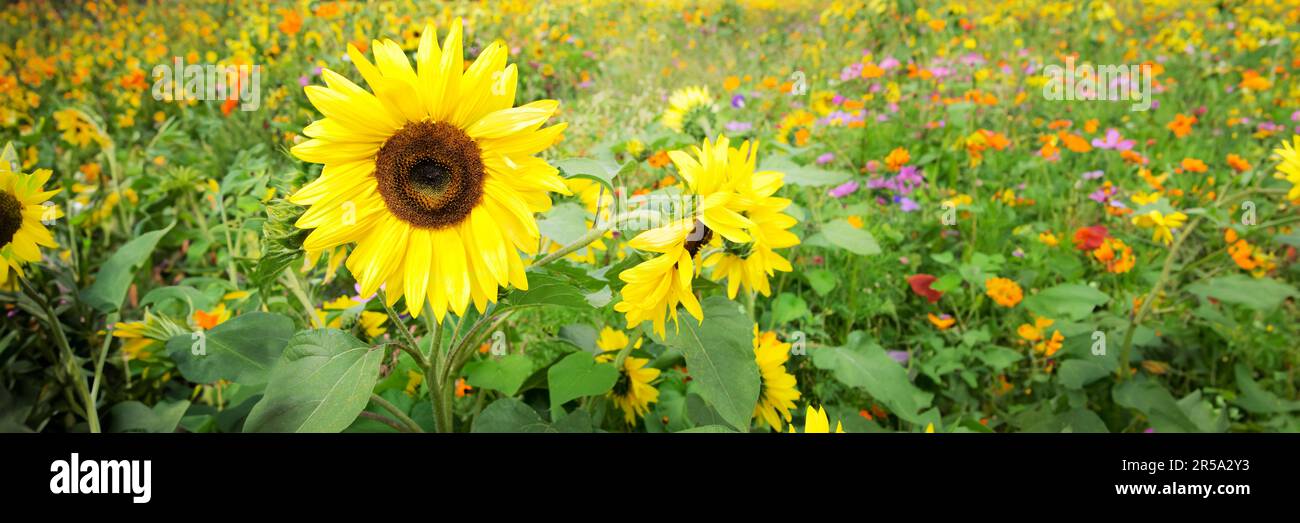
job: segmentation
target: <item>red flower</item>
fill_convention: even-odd
[[[936,280],[935,276],[927,274],[917,274],[908,277],[908,283],[914,293],[925,298],[931,303],[935,303],[942,297],[943,293],[932,289],[931,284]]]
[[[1106,227],[1101,225],[1088,226],[1076,230],[1073,239],[1074,246],[1079,250],[1090,251],[1097,249],[1108,235],[1108,231]]]

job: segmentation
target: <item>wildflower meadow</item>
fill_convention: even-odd
[[[563,1],[19,1],[0,15],[0,432],[745,432],[1156,432],[1300,432],[1300,263],[1300,1],[1169,1],[673,0],[661,2]]]

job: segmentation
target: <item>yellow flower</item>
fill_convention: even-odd
[[[830,433],[828,416],[822,407],[815,408],[810,404],[807,409],[804,426],[803,433]],[[835,433],[844,433],[841,423],[837,421]],[[794,433],[798,432],[791,423],[788,427],[790,433]]]
[[[40,247],[57,248],[58,244],[51,233],[45,226],[45,222],[64,216],[61,207],[47,202],[62,189],[44,191],[43,187],[52,175],[51,171],[43,169],[27,174],[11,171],[8,159],[0,159],[0,285],[5,285],[9,280],[10,269],[17,276],[23,276],[23,266],[41,259]]]
[[[800,243],[799,237],[787,230],[797,223],[796,219],[784,213],[792,200],[772,196],[783,184],[784,173],[772,171],[753,172],[757,146],[745,141],[739,149],[728,149],[728,161],[735,176],[747,177],[751,180],[750,187],[736,187],[743,202],[741,214],[753,222],[753,226],[749,231],[753,241],[746,245],[724,240],[722,249],[715,251],[703,260],[702,267],[712,268],[709,277],[713,281],[727,280],[727,296],[734,299],[742,285],[747,292],[757,292],[765,296],[770,296],[769,278],[777,271],[790,272],[793,268],[789,261],[774,250],[791,247]]]
[[[1014,307],[1023,299],[1023,293],[1021,287],[1014,281],[1004,278],[990,278],[985,281],[986,290],[986,294],[998,304],[1004,307]]]
[[[414,397],[417,393],[419,385],[423,382],[423,374],[415,370],[408,370],[407,375],[407,383],[404,390],[407,395]]]
[[[556,100],[541,100],[514,108],[517,68],[506,64],[508,50],[500,40],[488,45],[469,67],[463,67],[460,19],[454,22],[441,48],[436,44],[433,26],[423,28],[413,68],[398,43],[388,39],[373,44],[374,64],[350,44],[347,55],[371,88],[370,92],[327,68],[321,74],[327,86],[306,86],[307,98],[325,115],[302,131],[309,139],[291,150],[302,161],[326,164],[321,176],[292,195],[290,202],[310,207],[295,224],[300,228],[313,230],[302,245],[310,254],[352,243],[357,244],[345,263],[360,285],[360,295],[370,296],[383,284],[389,306],[405,297],[407,311],[418,317],[427,301],[439,322],[449,310],[461,316],[471,301],[480,312],[497,299],[499,287],[529,287],[520,253],[536,255],[540,241],[534,214],[550,208],[549,192],[569,193],[555,167],[534,156],[557,141],[566,124],[542,127],[558,108]]]
[[[1180,212],[1174,212],[1166,215],[1157,210],[1152,210],[1145,214],[1137,215],[1132,219],[1132,223],[1140,227],[1153,229],[1152,241],[1162,242],[1167,246],[1173,241],[1171,229],[1181,227],[1185,223],[1187,216]]]
[[[618,277],[627,284],[620,291],[621,299],[614,309],[626,315],[628,328],[633,328],[645,321],[651,321],[655,332],[663,337],[666,318],[671,318],[676,326],[678,319],[677,308],[679,304],[698,320],[703,321],[703,311],[692,290],[691,282],[700,269],[694,258],[717,237],[738,244],[749,243],[753,239],[747,231],[755,227],[754,222],[742,214],[747,202],[737,192],[737,187],[750,187],[750,172],[729,165],[728,139],[722,135],[714,144],[705,139],[702,147],[693,147],[694,156],[676,150],[669,154],[685,184],[685,197],[696,197],[693,215],[641,233],[628,243],[635,249],[659,254],[653,258],[621,273]]]
[[[108,139],[98,127],[81,110],[70,108],[54,112],[56,127],[62,133],[62,137],[67,143],[81,147],[85,147],[93,141],[103,147],[108,143]]]
[[[1037,235],[1040,242],[1050,247],[1056,247],[1059,243],[1059,238],[1053,234],[1049,232],[1044,232]]]
[[[759,419],[774,430],[781,431],[781,419],[788,423],[792,419],[790,411],[795,408],[795,401],[802,395],[796,388],[796,378],[786,370],[785,365],[789,358],[790,344],[779,342],[775,332],[766,332],[759,335],[755,325],[754,351],[761,378],[760,395],[752,417]]]
[[[1161,195],[1158,191],[1153,191],[1149,193],[1144,193],[1140,191],[1135,191],[1131,197],[1131,201],[1139,207],[1155,203],[1160,199]]]
[[[676,132],[681,132],[699,138],[703,138],[706,130],[697,123],[700,118],[709,118],[711,123],[713,104],[714,100],[708,88],[696,86],[677,90],[671,94],[668,101],[669,105],[661,117],[661,124],[666,127]]]
[[[643,417],[649,409],[649,404],[657,402],[659,391],[650,383],[659,376],[661,370],[653,368],[646,368],[649,359],[628,356],[624,358],[623,366],[619,371],[619,376],[613,388],[609,394],[615,405],[624,412],[624,420],[629,425],[633,425],[638,417]]]
[[[602,352],[596,356],[596,361],[611,361],[615,353],[627,347],[629,342],[629,338],[623,331],[606,326],[602,330],[596,342],[597,347]]]
[[[1282,161],[1277,168],[1276,178],[1285,180],[1293,185],[1287,195],[1287,200],[1300,200],[1300,135],[1293,136],[1294,148],[1291,143],[1283,141],[1282,148],[1273,151]]]

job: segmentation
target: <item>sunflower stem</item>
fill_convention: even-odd
[[[112,340],[112,328],[118,322],[119,316],[119,312],[115,311],[108,315],[106,322],[108,327],[98,355],[95,364],[95,371],[90,391],[90,398],[97,398],[107,354]]]
[[[24,276],[15,274],[24,292],[43,309],[47,326],[51,331],[59,348],[66,368],[75,382],[74,386],[84,405],[83,413],[88,423],[91,433],[100,433],[101,429],[94,400],[87,385],[85,375],[81,366],[76,363],[75,354],[70,346],[57,315],[53,308]],[[78,407],[73,402],[72,407]]]
[[[656,224],[660,217],[657,213],[645,211],[629,211],[618,215],[609,221],[592,228],[585,234],[573,242],[533,262],[530,267],[540,267],[555,261],[596,241],[602,237],[611,229],[620,223],[635,218],[645,218]]]
[[[390,402],[378,395],[372,393],[370,397],[371,402],[389,412],[401,422],[405,426],[407,431],[412,432],[424,432],[422,428],[411,418],[407,414]]]
[[[321,318],[317,315],[309,297],[306,295],[298,275],[292,268],[287,268],[283,271],[281,281],[285,286],[297,299],[302,307],[311,325],[315,328],[321,328],[325,326]]]

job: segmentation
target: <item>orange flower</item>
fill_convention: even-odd
[[[1235,154],[1229,154],[1226,160],[1228,165],[1235,171],[1240,173],[1250,169],[1252,167],[1251,164],[1241,157]]]
[[[891,171],[898,171],[905,165],[910,162],[911,158],[907,149],[899,146],[890,152],[885,159],[887,168]]]
[[[1177,113],[1173,121],[1167,124],[1167,128],[1173,132],[1177,138],[1182,138],[1191,133],[1193,124],[1197,123],[1197,117],[1193,116],[1188,116],[1181,113]]]
[[[208,330],[213,328],[229,319],[231,315],[224,304],[219,304],[210,311],[196,310],[193,315],[193,319],[197,327],[203,330]]]
[[[998,304],[1008,308],[1015,307],[1023,298],[1023,292],[1020,286],[1015,282],[1009,279],[997,277],[999,278],[990,278],[985,281],[986,290],[986,294]]]
[[[1182,169],[1188,172],[1203,173],[1207,171],[1208,167],[1203,161],[1193,158],[1184,158],[1180,164]]]
[[[1058,135],[1064,145],[1071,151],[1077,153],[1085,153],[1091,151],[1092,147],[1086,139],[1081,136],[1063,131],[1059,131]]]
[[[931,323],[940,330],[946,330],[952,326],[956,322],[955,318],[947,314],[942,314],[938,316],[932,313],[928,313],[928,318]]]
[[[1054,320],[1042,317],[1036,317],[1033,325],[1026,323],[1020,325],[1017,330],[1017,334],[1025,340],[1032,342],[1042,340],[1045,334],[1045,329],[1053,324]]]
[[[1048,357],[1051,357],[1063,347],[1064,336],[1058,331],[1054,330],[1049,338],[1045,339],[1034,346],[1034,350],[1038,352],[1043,353]]]
[[[464,397],[468,392],[472,391],[472,387],[468,385],[464,378],[458,378],[455,384],[455,397]]]
[[[1145,165],[1149,162],[1147,158],[1138,153],[1137,153],[1130,150],[1121,152],[1121,158],[1127,163],[1137,165]]]
[[[860,76],[865,79],[871,79],[878,78],[884,75],[886,71],[873,63],[865,64],[861,71]]]
[[[279,12],[281,14],[282,20],[277,26],[280,31],[287,35],[292,36],[298,33],[301,29],[303,22],[302,16],[296,10],[288,9],[280,9]]]
[[[1262,76],[1256,70],[1247,70],[1243,72],[1243,78],[1239,85],[1243,89],[1254,91],[1260,91],[1269,89],[1272,84],[1268,79]]]
[[[659,150],[647,160],[651,167],[662,167],[670,163],[670,158],[666,151]]]
[[[1112,273],[1119,274],[1125,273],[1131,270],[1135,264],[1135,259],[1131,248],[1117,238],[1106,238],[1098,248],[1092,251],[1093,257],[1104,264],[1107,270]]]

